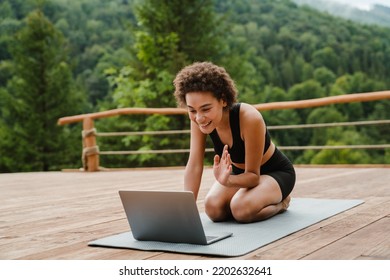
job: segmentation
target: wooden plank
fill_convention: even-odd
[[[390,259],[390,250],[386,250],[386,248],[390,248],[390,218],[385,217],[360,228],[354,232],[347,234],[342,238],[318,250],[305,258],[312,259],[337,259],[358,259],[362,256],[367,258]],[[390,202],[383,205],[379,205],[379,207],[384,206],[390,207]]]
[[[127,222],[117,193],[119,189],[137,189],[182,190],[184,168],[169,169],[135,169],[131,170],[87,173],[79,172],[47,172],[8,174],[0,174],[0,259],[181,259],[216,259],[208,256],[191,255],[157,252],[148,252],[123,249],[95,248],[86,246],[89,241],[129,230]],[[343,249],[355,246],[353,255],[345,258],[372,259],[387,258],[387,233],[380,230],[381,226],[388,230],[386,223],[389,217],[390,188],[388,188],[390,173],[387,168],[297,168],[297,184],[292,197],[344,198],[348,199],[355,198],[367,200],[364,204],[272,243],[238,259],[292,259],[333,257],[332,253],[337,246]],[[204,199],[214,180],[211,168],[205,168],[204,174],[197,204],[200,212],[204,211]],[[353,242],[365,236],[370,236],[370,246],[362,246]],[[379,237],[373,240],[376,231]]]
[[[375,246],[371,249],[365,252],[360,256],[355,259],[360,260],[390,260],[390,239],[388,236],[388,238],[379,243],[377,246]]]
[[[73,188],[65,188],[61,183],[52,187],[53,180],[49,189],[41,185],[40,192],[36,196],[46,196],[45,201],[38,201],[27,196],[23,198],[24,204],[22,208],[14,199],[4,205],[2,214],[4,218],[2,224],[7,227],[4,232],[4,237],[1,241],[1,250],[0,257],[5,258],[51,258],[54,252],[59,257],[66,257],[67,247],[71,248],[70,253],[75,254],[74,248],[68,244],[74,240],[85,240],[82,238],[89,237],[90,232],[77,229],[83,225],[90,228],[97,224],[102,224],[121,219],[125,229],[119,230],[111,225],[105,225],[110,231],[99,231],[100,234],[83,242],[81,248],[85,248],[88,241],[128,230],[128,226],[117,192],[119,186],[106,185],[103,180],[97,184],[93,181],[83,186],[67,178],[67,185]],[[151,185],[163,189],[180,188],[175,182],[179,176],[172,176],[172,172],[165,172],[157,178],[151,177],[145,182],[145,175],[150,173],[143,170],[143,176],[138,175],[140,182],[131,188],[149,189]],[[19,188],[19,192],[29,192],[29,187],[23,183]],[[117,174],[123,177],[121,181],[126,183],[129,172]],[[52,196],[53,188],[63,190],[58,195]],[[81,176],[86,177],[82,173],[75,177]],[[44,195],[47,190],[50,195]],[[113,174],[107,173],[109,178]],[[67,174],[73,178],[73,174]],[[59,176],[64,177],[60,172]],[[16,205],[9,206],[16,202]]]
[[[374,196],[379,196],[390,197],[390,189],[387,182],[390,180],[390,172],[386,169],[379,168],[371,169],[362,169],[346,168],[341,169],[334,168],[321,170],[307,168],[309,169],[299,169],[297,173],[297,183],[292,196],[301,197],[308,197],[335,198],[358,199]],[[306,177],[311,169],[313,172],[310,177]]]
[[[332,244],[336,241],[382,218],[384,213],[377,207],[390,207],[390,201],[376,198],[369,202],[324,221],[294,234],[287,238],[281,240],[270,246],[265,247],[257,251],[255,255],[250,258],[252,259],[305,259],[317,259],[315,252]]]

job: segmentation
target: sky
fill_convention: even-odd
[[[337,2],[354,6],[361,9],[368,10],[369,10],[372,5],[375,4],[382,4],[382,5],[390,7],[390,0],[348,0],[327,0],[330,1]]]

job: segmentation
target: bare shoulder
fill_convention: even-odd
[[[244,121],[243,124],[247,123],[248,122],[254,122],[254,123],[258,122],[262,125],[265,123],[261,114],[256,108],[249,104],[245,103],[241,103],[240,112],[240,119]]]
[[[251,139],[256,142],[257,141],[252,139],[257,139],[262,137],[265,133],[265,123],[262,116],[260,112],[250,104],[242,103],[240,111],[240,119],[241,137],[243,140],[247,140]]]

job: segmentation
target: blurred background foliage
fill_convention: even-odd
[[[376,6],[373,12],[381,14],[381,21],[371,24],[348,20],[287,0],[248,0],[244,1],[222,0],[78,0],[0,0],[0,172],[44,171],[81,166],[81,124],[59,127],[56,123],[59,117],[124,107],[175,107],[172,82],[176,74],[182,67],[195,61],[210,61],[225,67],[237,84],[240,101],[254,104],[270,102],[307,99],[346,94],[386,90],[390,88],[390,30],[387,24],[390,14],[389,7]],[[262,112],[268,125],[276,125],[390,119],[390,100],[346,104],[310,109],[268,111]],[[378,144],[390,142],[390,127],[382,125],[304,130],[278,130],[270,132],[277,145],[321,145]],[[295,163],[320,164],[350,163],[355,164],[390,163],[389,150],[346,150],[292,151],[285,152]],[[135,116],[131,115],[95,121],[98,131],[188,130],[189,122],[186,116]],[[139,150],[173,148],[189,148],[189,135],[157,136],[129,136],[118,138],[99,138],[99,146],[105,150]],[[127,167],[185,165],[188,154],[160,155],[101,156],[101,165],[109,167]]]

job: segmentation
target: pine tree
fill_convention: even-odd
[[[136,41],[134,50],[136,59],[117,73],[111,68],[111,80],[115,88],[113,95],[114,106],[123,107],[175,107],[176,103],[173,94],[173,80],[177,72],[186,65],[195,61],[215,60],[219,53],[220,41],[218,34],[218,23],[212,0],[147,0],[138,3],[135,7],[138,25],[134,28]],[[183,116],[176,117],[162,116],[150,116],[146,118],[132,116],[132,130],[165,130],[184,129],[187,125]],[[141,142],[130,138],[124,141],[129,145],[127,149],[160,149],[166,146],[170,148],[188,144],[188,140],[184,141],[170,137],[154,140],[149,137],[143,137]],[[148,155],[140,155],[136,160],[145,164],[161,164],[165,165],[169,162],[177,165],[179,160],[181,165],[185,160],[176,156],[168,161],[164,156]]]
[[[2,126],[6,132],[7,138],[0,142],[0,146],[2,150],[2,157],[0,161],[0,167],[2,171],[10,172],[25,171],[44,171],[56,169],[65,162],[70,153],[68,149],[72,137],[68,135],[69,128],[58,127],[56,123],[59,117],[79,113],[78,109],[83,99],[77,93],[74,84],[70,67],[67,62],[66,45],[62,34],[58,32],[39,9],[30,13],[26,18],[25,26],[17,33],[11,51],[13,59],[13,68],[14,74],[7,87],[1,93],[4,98],[2,114],[3,120]]]
[[[218,57],[221,42],[218,36],[218,18],[213,9],[213,0],[147,0],[135,6],[138,25],[135,29],[136,42],[134,50],[136,59],[121,70],[114,82],[117,89],[114,95],[121,95],[120,99],[115,100],[123,106],[158,107],[171,106],[175,105],[172,93],[173,88],[172,81],[177,72],[186,65],[195,61],[212,60]]]

